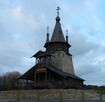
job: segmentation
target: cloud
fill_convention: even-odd
[[[104,52],[100,51],[102,53],[98,54],[98,53],[95,49],[93,52],[85,54],[86,55],[82,55],[78,57],[79,56],[74,57],[73,61],[74,59],[74,65],[76,74],[80,76],[86,80],[85,82],[86,84],[90,84],[97,83],[96,85],[102,85],[100,82],[100,80],[104,78],[105,77],[104,72],[105,74],[104,66],[105,68],[105,61],[104,63],[105,59],[105,55]],[[101,57],[103,56],[104,58]]]
[[[100,46],[101,44],[104,48],[105,46],[105,41],[100,41]]]
[[[70,43],[72,47],[71,48],[71,53],[72,53],[75,55],[73,56],[78,55],[78,56],[81,55],[85,55],[83,54],[88,53],[96,48],[97,46],[94,42],[90,41],[88,41],[88,38],[82,34],[71,34],[70,39]]]
[[[8,43],[4,43],[0,44],[0,67],[1,71],[0,75],[1,74],[7,71],[7,72],[10,71],[17,70],[18,72],[21,68],[26,69],[31,65],[33,64],[31,63],[26,63],[26,66],[23,62],[24,59],[25,61],[25,57],[28,59],[30,59],[31,55],[31,53],[33,53],[31,48],[30,47],[27,43],[24,43],[20,42],[22,43],[18,42],[6,42]],[[21,71],[23,72],[22,69]]]
[[[100,79],[103,79],[103,75],[105,78],[104,72],[105,74],[105,52],[104,54],[105,50],[104,43],[103,41],[99,43],[95,43],[95,42],[89,40],[89,42],[86,36],[85,38],[85,36],[81,34],[82,35],[78,34],[72,34],[71,37],[71,41],[70,41],[72,45],[72,46],[70,50],[71,54],[72,52],[73,57],[74,69],[75,69],[76,75],[80,76],[86,80],[85,83],[87,84],[91,84],[102,85],[105,83]]]
[[[97,0],[87,0],[84,2],[86,7],[87,16],[86,20],[87,18],[87,21],[89,21],[85,27],[87,30],[85,30],[89,32],[87,33],[93,36],[97,36],[95,35],[98,34],[101,26],[102,24],[101,18],[97,9],[98,7],[99,1]]]
[[[98,0],[85,0],[85,5],[91,10],[95,10],[97,6]]]
[[[16,7],[18,8],[14,8],[13,7],[12,12],[13,17],[21,23],[24,23],[22,24],[29,26],[34,28],[32,29],[37,29],[39,25],[38,26],[38,22],[34,20],[36,19],[32,18],[34,17],[28,14],[25,14],[21,7]]]

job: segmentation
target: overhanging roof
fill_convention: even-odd
[[[85,80],[75,75],[65,72],[64,72],[57,68],[53,66],[49,65],[42,64],[40,65],[54,72],[55,73],[60,74],[58,75],[62,76],[66,78],[67,77],[76,79],[84,81]],[[20,77],[18,78],[20,79],[33,80],[34,80],[35,69],[38,68],[38,64],[34,66]]]
[[[36,54],[34,54],[31,58],[33,57],[40,58],[48,56],[54,56],[47,53],[44,51],[39,50]]]
[[[85,80],[75,75],[65,72],[64,72],[57,68],[53,66],[45,65],[46,67],[47,68],[56,73],[64,77],[69,77],[80,80],[84,81]]]

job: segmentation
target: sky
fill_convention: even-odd
[[[56,21],[55,20],[57,13],[56,9],[58,5],[61,9],[60,10],[60,14],[61,21],[60,21],[64,36],[66,36],[66,29],[68,29],[69,42],[71,45],[70,52],[72,55],[74,68],[75,70],[75,74],[82,78],[86,80],[83,84],[92,85],[105,85],[105,0],[0,0],[0,75],[2,75],[8,72],[14,71],[18,71],[23,74],[24,73],[32,67],[35,63],[35,58],[29,58],[37,52],[37,51],[41,50],[45,51],[44,45],[46,40],[47,26],[49,26],[50,39],[53,32]]]

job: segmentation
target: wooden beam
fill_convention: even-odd
[[[46,69],[45,76],[45,86],[47,82],[47,71]]]
[[[34,78],[34,84],[36,81],[36,71],[35,69]]]

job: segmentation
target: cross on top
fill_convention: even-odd
[[[47,33],[49,33],[49,26],[47,26]]]
[[[66,34],[68,37],[68,29],[66,29]]]
[[[57,10],[57,16],[59,16],[59,9],[60,11],[59,5],[56,10]]]

